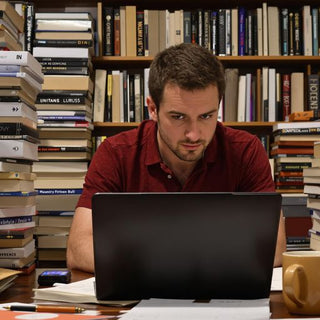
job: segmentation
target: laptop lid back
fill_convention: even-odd
[[[99,193],[93,196],[93,230],[96,288],[96,295],[98,300],[125,300],[155,298],[208,299],[212,298],[231,299],[253,299],[269,297],[281,204],[281,195],[276,193]]]

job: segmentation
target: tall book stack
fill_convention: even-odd
[[[33,166],[33,171],[37,173],[37,180],[34,186],[38,192],[37,205],[39,223],[36,230],[38,246],[38,257],[39,265],[45,266],[47,262],[65,265],[66,243],[71,221],[77,201],[81,193],[88,162],[91,157],[92,143],[91,139],[92,123],[92,97],[93,89],[91,57],[94,53],[94,21],[90,13],[66,12],[44,12],[35,14],[35,39],[33,45],[33,54],[42,66],[44,77],[43,91],[37,98],[36,105],[37,109],[40,144],[38,148],[40,161]]]
[[[310,233],[310,248],[313,250],[320,250],[320,164],[316,167],[307,168],[303,170],[304,186],[304,192],[307,196],[307,206],[310,211],[312,223],[312,226],[309,231]],[[314,145],[314,158],[320,160],[320,143],[316,142]]]
[[[309,229],[311,228],[312,224],[310,215],[310,211],[307,207],[307,195],[302,193],[282,193],[282,210],[285,221],[286,238],[287,246],[287,251],[300,250],[305,250],[309,249],[310,241]]]
[[[35,174],[31,172],[31,164],[38,159],[38,147],[37,116],[35,106],[36,95],[40,92],[43,75],[41,71],[41,66],[29,52],[23,51],[2,51],[0,57],[0,67],[1,71],[0,82],[0,198],[0,267],[22,268],[26,273],[35,267],[35,244],[33,238],[33,229],[35,225],[36,205],[36,192],[34,188]]]
[[[279,123],[274,125],[273,128],[274,143],[272,144],[270,154],[275,160],[275,182],[276,190],[283,193],[303,193],[304,189],[303,174],[303,169],[315,166],[320,166],[320,159],[313,158],[313,146],[314,142],[320,141],[320,122],[310,121],[308,122],[301,122]]]
[[[23,49],[22,43],[20,41],[21,38],[20,35],[23,34],[24,28],[24,20],[18,13],[12,5],[7,1],[0,1],[0,50],[19,51]]]

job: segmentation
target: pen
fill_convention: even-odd
[[[79,307],[73,306],[65,306],[45,305],[13,305],[4,307],[8,310],[13,311],[22,311],[41,312],[62,313],[80,313],[84,311],[85,309]]]

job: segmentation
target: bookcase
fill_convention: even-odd
[[[139,9],[162,9],[175,10],[182,9],[187,10],[229,8],[234,8],[243,6],[247,9],[253,9],[262,6],[262,3],[267,3],[268,6],[273,6],[291,8],[302,8],[303,5],[309,5],[312,7],[319,7],[318,1],[314,0],[301,2],[296,0],[288,2],[279,2],[274,0],[266,1],[256,1],[250,0],[234,1],[236,0],[224,1],[219,0],[213,3],[207,0],[192,1],[188,0],[177,0],[173,2],[168,0],[156,1],[151,2],[143,0],[112,0],[108,1],[102,1],[102,6],[109,6],[134,5]],[[242,72],[249,70],[253,72],[258,68],[266,67],[279,68],[283,73],[284,71],[291,72],[296,71],[303,72],[306,76],[312,72],[318,72],[320,64],[320,56],[305,56],[301,55],[289,56],[263,56],[219,56],[225,68],[238,68]],[[148,68],[152,60],[153,56],[97,56],[93,58],[93,65],[95,69],[131,69]],[[70,7],[75,9],[87,7],[96,9],[98,1],[94,0],[79,1],[63,0],[56,0],[53,5],[51,1],[35,0],[35,11],[49,11],[47,10],[63,11],[65,7]],[[96,122],[94,125],[94,135],[105,135],[109,136],[121,131],[136,127],[139,123],[126,123]],[[274,121],[269,122],[258,121],[254,122],[225,122],[225,125],[247,130],[256,134],[271,134]]]

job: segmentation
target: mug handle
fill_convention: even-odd
[[[301,307],[306,303],[307,291],[307,278],[302,265],[297,264],[293,264],[288,267],[285,271],[283,277],[283,289],[286,294],[287,294],[288,298],[294,302],[297,306]],[[294,285],[294,278],[296,275],[300,286],[296,287]]]

